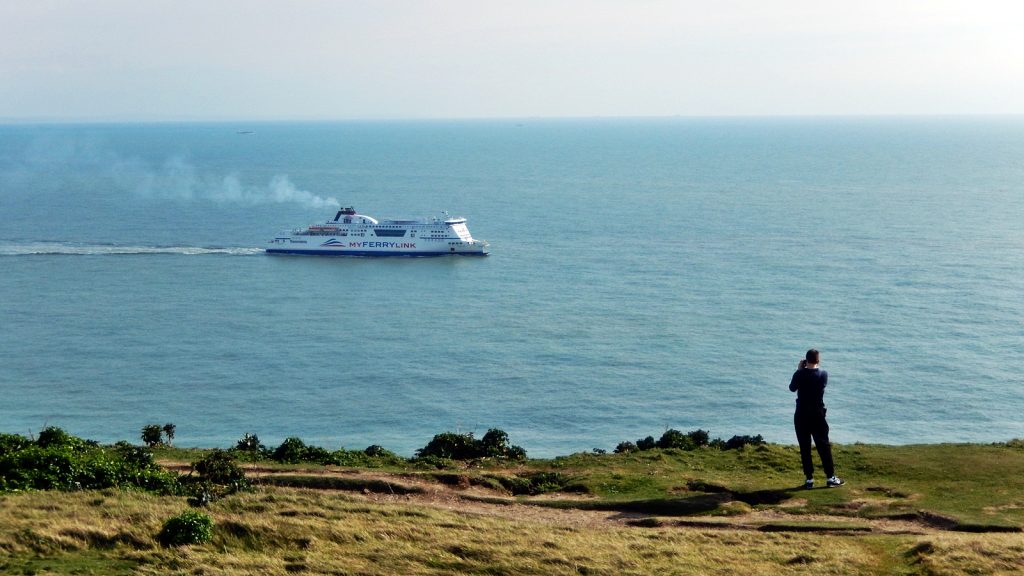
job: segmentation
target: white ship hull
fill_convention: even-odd
[[[339,211],[333,221],[278,235],[267,244],[266,252],[270,254],[292,254],[371,257],[390,256],[487,255],[489,244],[471,237],[464,218],[434,218],[415,220],[377,220],[369,216],[358,214],[350,207]]]

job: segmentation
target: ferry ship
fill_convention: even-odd
[[[333,220],[278,235],[268,243],[265,251],[269,254],[291,254],[357,256],[402,256],[487,255],[489,247],[487,242],[473,238],[467,227],[465,218],[444,216],[422,219],[394,220],[379,220],[364,214],[359,214],[352,207],[340,208]]]

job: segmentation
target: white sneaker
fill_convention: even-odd
[[[844,485],[845,481],[836,476],[831,476],[833,477],[828,478],[826,483],[828,487],[838,487]]]
[[[812,479],[807,479],[804,484],[803,487],[805,489],[813,489],[814,485],[814,480]]]

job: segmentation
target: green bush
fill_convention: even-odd
[[[407,460],[377,445],[372,445],[363,450],[347,450],[343,448],[332,452],[321,447],[308,445],[298,437],[289,437],[279,446],[269,454],[273,460],[283,463],[297,464],[302,463],[359,467],[376,467],[405,464]]]
[[[673,429],[668,429],[657,442],[657,447],[663,449],[674,448],[684,450],[693,450],[693,444],[688,436],[677,430]]]
[[[615,453],[620,454],[626,454],[638,451],[638,446],[634,443],[629,441],[625,441],[619,443],[614,450]]]
[[[256,452],[262,452],[266,450],[265,446],[261,444],[258,436],[250,433],[245,433],[243,437],[236,443],[235,449],[238,451],[255,453]]]
[[[19,435],[3,433],[0,436],[0,456],[20,451],[21,450],[32,444],[32,441]]]
[[[272,458],[276,461],[282,463],[295,464],[304,461],[307,448],[306,444],[299,438],[295,437],[288,437],[272,453]]]
[[[758,446],[766,443],[761,435],[752,436],[744,435],[742,436],[734,436],[724,443],[722,447],[723,450],[729,450],[742,448],[747,445]]]
[[[509,437],[507,433],[499,429],[489,429],[480,441],[480,447],[487,455],[497,457],[504,457],[509,446]]]
[[[179,515],[171,518],[166,521],[157,537],[158,541],[166,547],[206,543],[212,539],[213,529],[213,521],[207,514],[196,511],[186,511]]]
[[[114,448],[116,452],[124,462],[127,465],[134,468],[143,469],[158,468],[153,453],[150,449],[125,444]]]
[[[255,462],[267,459],[272,459],[273,455],[273,451],[269,450],[266,446],[261,443],[257,435],[249,433],[245,433],[243,437],[237,441],[235,446],[228,451],[238,460],[248,462]]]
[[[324,465],[330,465],[336,463],[335,459],[331,452],[324,448],[317,446],[307,446],[301,461],[306,462]]]
[[[70,435],[58,428],[47,428],[35,442],[15,435],[1,435],[0,440],[0,490],[61,490],[94,489],[113,487],[133,487],[163,493],[174,493],[178,488],[177,476],[162,469],[153,462],[152,454],[146,449],[128,446],[105,448],[95,443]]]
[[[367,456],[376,457],[386,455],[391,453],[385,449],[381,446],[377,445],[372,445],[365,448],[364,452]]]
[[[480,441],[479,446],[480,450],[487,456],[515,460],[521,460],[526,458],[526,452],[521,447],[509,444],[509,434],[499,429],[489,429]]]
[[[420,459],[430,457],[455,460],[468,460],[488,457],[492,457],[516,460],[526,459],[526,452],[523,448],[508,444],[508,434],[499,429],[489,429],[481,440],[474,439],[472,433],[463,434],[450,432],[435,435],[431,441],[423,448],[417,450],[416,457]]]
[[[700,429],[684,433],[674,429],[669,429],[656,442],[652,436],[637,440],[636,444],[626,441],[621,443],[615,448],[615,453],[629,453],[635,451],[650,450],[656,448],[667,449],[671,448],[689,451],[707,446],[722,450],[729,450],[741,448],[747,445],[764,445],[765,441],[761,435],[753,436],[734,436],[727,441],[717,438],[711,440],[708,431]]]
[[[176,429],[176,425],[172,423],[167,423],[161,428],[167,440],[167,445],[172,446],[175,435]]]
[[[699,429],[687,433],[687,435],[694,447],[698,448],[710,445],[710,437],[709,432],[701,429]]]
[[[298,437],[288,437],[273,452],[271,456],[273,460],[282,463],[292,464],[303,463],[313,463],[327,465],[336,463],[331,452],[321,447],[308,445]]]
[[[214,450],[192,465],[194,470],[201,478],[214,484],[223,485],[234,485],[238,486],[246,484],[246,478],[243,470],[239,467],[230,453],[222,450]]]
[[[150,447],[153,447],[161,443],[163,431],[160,425],[156,424],[151,424],[144,426],[141,430],[141,438],[146,445]]]
[[[650,450],[656,448],[657,444],[652,435],[642,439],[637,440],[636,445],[638,450]]]
[[[657,442],[657,447],[665,449],[670,448],[674,448],[684,450],[692,450],[709,444],[709,432],[699,429],[685,434],[675,429],[668,429]]]
[[[244,472],[236,463],[233,454],[227,451],[217,449],[212,451],[192,465],[193,470],[198,476],[189,475],[182,479],[184,493],[189,496],[188,503],[193,506],[205,506],[218,499],[250,488],[250,484],[246,478]]]
[[[416,456],[421,458],[431,456],[456,460],[472,459],[478,457],[476,442],[471,432],[465,434],[446,432],[434,436],[428,444],[416,452]]]
[[[331,454],[333,464],[342,466],[363,467],[402,466],[408,461],[394,453],[389,451],[378,445],[372,445],[361,451],[340,449]]]
[[[67,433],[62,428],[50,426],[40,432],[36,444],[41,447],[65,447],[73,449],[81,448],[85,445],[84,441]]]

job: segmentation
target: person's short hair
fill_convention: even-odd
[[[819,364],[819,351],[815,349],[809,349],[806,353],[805,357],[808,364]]]

